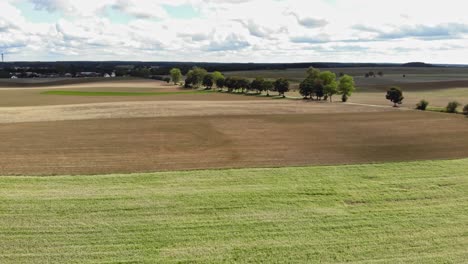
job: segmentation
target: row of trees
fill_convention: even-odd
[[[367,78],[371,77],[375,77],[373,78],[377,77],[377,75],[381,77],[385,76],[383,75],[385,74],[381,71],[380,71],[376,74],[375,72],[371,71],[367,72],[369,73],[365,73],[365,77]]]
[[[228,88],[227,89],[228,92],[235,92],[246,93],[253,92],[259,94],[266,91],[266,95],[269,96],[271,91],[275,91],[279,93],[279,96],[285,97],[285,93],[289,91],[290,84],[286,79],[280,78],[275,81],[271,81],[261,78],[257,78],[251,82],[247,78],[232,77],[228,77],[224,79],[219,79],[216,83],[218,89]]]
[[[259,94],[266,91],[266,95],[269,96],[271,91],[275,91],[279,93],[279,95],[284,97],[286,92],[288,92],[290,85],[288,80],[281,78],[275,81],[271,81],[261,78],[257,78],[251,82],[249,79],[236,77],[225,77],[221,72],[217,71],[209,73],[204,69],[199,67],[195,67],[188,71],[185,78],[184,87],[187,88],[197,88],[204,87],[207,89],[213,89],[214,85],[219,91],[226,87],[228,92],[238,92],[245,93],[254,91]],[[172,82],[176,84],[180,83],[183,77],[182,72],[178,68],[173,68],[170,72]]]
[[[355,90],[355,83],[353,77],[348,75],[343,74],[338,80],[336,74],[327,70],[322,72],[318,69],[312,67],[307,70],[307,75],[306,79],[301,82],[299,86],[299,92],[305,99],[309,98],[312,100],[327,100],[329,99],[332,103],[332,97],[337,94],[341,95],[341,99],[345,103]]]
[[[281,78],[274,81],[266,80],[263,78],[257,78],[250,82],[247,78],[229,77],[226,78],[221,72],[216,71],[212,73],[208,73],[205,69],[199,67],[195,67],[188,71],[185,80],[184,87],[189,88],[200,88],[201,85],[207,89],[211,89],[215,86],[219,89],[227,88],[228,92],[255,92],[259,94],[265,92],[268,97],[271,91],[276,91],[281,96],[285,97],[285,93],[290,90],[290,84],[288,80]],[[307,78],[301,82],[299,86],[299,92],[305,99],[316,100],[330,100],[331,103],[334,95],[339,94],[345,103],[355,90],[355,83],[353,77],[341,73],[338,79],[335,73],[328,71],[322,72],[318,69],[312,67],[307,70]],[[183,77],[182,73],[179,69],[175,68],[170,71],[171,79],[175,85],[180,83]]]

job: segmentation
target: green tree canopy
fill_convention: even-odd
[[[320,79],[323,86],[323,92],[330,100],[331,103],[332,101],[332,96],[338,93],[338,84],[336,80],[336,74],[332,72],[328,71],[325,71],[320,73],[319,78]]]
[[[221,88],[225,87],[225,79],[224,77],[216,80],[216,85],[218,89],[223,89]]]
[[[396,107],[399,105],[397,104],[402,104],[403,99],[404,99],[402,90],[398,87],[392,87],[390,88],[389,88],[386,95],[386,99],[389,100],[394,103],[394,107]]]
[[[320,74],[320,70],[313,67],[309,67],[311,68],[308,68],[306,74],[307,72],[307,77],[309,77],[315,80],[316,79],[318,79]]]
[[[206,75],[208,74],[206,70],[202,68],[195,66],[187,73],[186,80],[186,84],[193,85],[197,87],[199,87],[202,83],[205,76]]]
[[[220,72],[218,71],[214,71],[212,74],[212,75],[214,82],[215,82],[220,79],[225,79],[224,75]]]
[[[253,80],[250,86],[251,89],[254,90],[255,90],[261,93],[263,89],[263,87],[264,79],[262,78],[255,78],[257,79]]]
[[[281,79],[277,79],[274,83],[274,89],[278,92],[280,96],[285,97],[285,93],[289,91],[289,81],[283,78],[279,78]]]
[[[174,68],[170,70],[170,74],[172,82],[175,84],[179,83],[180,82],[182,78],[182,74],[180,69],[176,68]]]
[[[212,74],[206,74],[203,79],[203,83],[202,83],[207,89],[211,89],[214,84],[214,79]]]
[[[310,96],[311,100],[312,98],[315,82],[315,81],[312,77],[308,77],[300,83],[299,87],[299,91],[301,95],[305,98],[306,98]]]
[[[342,95],[342,101],[345,103],[355,90],[356,89],[355,86],[354,78],[353,77],[348,75],[345,75],[339,79],[338,88],[338,94]]]
[[[237,88],[242,90],[243,93],[244,91],[245,90],[249,90],[250,88],[250,81],[248,79],[244,78],[241,78],[237,80]]]
[[[314,83],[313,89],[313,93],[317,98],[317,100],[319,100],[325,95],[324,92],[324,87],[323,83],[320,79],[316,79]]]
[[[461,104],[456,101],[453,101],[449,102],[446,108],[446,112],[451,113],[457,113],[457,109],[460,105]]]
[[[233,92],[231,91],[236,90],[243,89],[241,90],[248,89],[250,86],[250,82],[248,79],[236,77],[229,77],[225,79],[225,84],[224,84],[228,89],[229,92]]]
[[[464,115],[468,116],[468,104],[466,104],[463,109],[464,110],[462,110]]]
[[[266,91],[267,92],[267,96],[271,96],[269,94],[269,92],[273,90],[274,86],[274,83],[271,81],[265,80],[267,81],[263,81],[262,86],[262,91]]]

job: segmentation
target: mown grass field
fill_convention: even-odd
[[[459,160],[338,166],[170,172],[143,174],[95,176],[26,177],[0,177],[0,263],[212,263],[253,262],[276,263],[335,263],[340,262],[363,263],[466,263],[468,259],[468,159]]]

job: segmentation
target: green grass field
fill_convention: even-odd
[[[217,263],[221,262],[308,263],[346,262],[359,263],[467,263],[468,256],[468,159],[459,160],[339,166],[255,169],[191,171],[125,175],[37,177],[0,177],[0,263],[158,263],[184,262]]]
[[[40,93],[46,95],[54,95],[77,96],[162,96],[166,95],[189,94],[194,94],[209,93],[212,91],[205,91],[191,90],[187,91],[167,92],[120,92],[104,91],[106,92],[100,91],[69,91],[55,90],[53,91],[47,91]]]

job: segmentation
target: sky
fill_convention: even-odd
[[[419,61],[430,63],[468,64],[468,17],[466,13],[468,4],[458,0],[284,0],[0,0],[0,52],[5,53],[6,61],[48,61],[95,60],[233,62],[392,62],[399,63]]]

